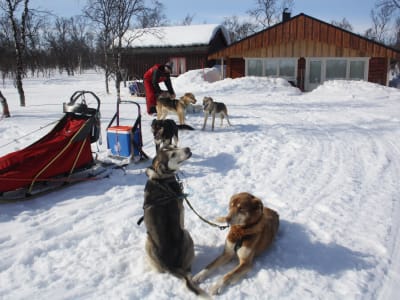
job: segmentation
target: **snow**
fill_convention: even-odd
[[[265,204],[280,213],[281,224],[276,241],[268,251],[256,259],[253,268],[242,280],[226,289],[217,299],[397,299],[400,280],[400,182],[400,90],[365,82],[331,81],[308,93],[302,93],[282,79],[250,77],[209,82],[205,80],[215,69],[189,71],[172,81],[177,93],[193,92],[200,104],[205,95],[227,104],[232,126],[220,125],[218,119],[214,133],[210,129],[210,119],[206,131],[201,131],[203,117],[201,113],[187,115],[187,122],[197,130],[180,132],[180,145],[192,147],[193,155],[182,168],[181,178],[192,204],[199,213],[210,220],[226,214],[229,198],[236,192],[247,191],[261,198]],[[169,275],[155,272],[145,259],[144,243],[146,236],[145,226],[135,224],[142,215],[143,194],[146,177],[144,171],[150,162],[128,165],[127,170],[113,170],[110,178],[75,185],[28,201],[0,205],[0,299],[195,299],[181,280]],[[62,118],[62,106],[76,90],[91,90],[101,98],[102,130],[103,145],[93,146],[100,156],[106,153],[105,128],[115,111],[115,95],[105,95],[102,74],[90,72],[75,77],[32,78],[24,81],[27,100],[27,107],[19,107],[15,88],[8,81],[2,91],[8,100],[12,118],[0,120],[0,156],[19,149],[37,140],[51,129],[45,125]],[[194,240],[196,256],[192,269],[195,274],[222,251],[226,233],[204,223],[186,206],[185,223]],[[150,131],[151,117],[143,113],[142,120],[145,152],[153,157],[155,150]],[[132,125],[137,115],[136,108],[127,106],[121,111],[121,124]],[[232,263],[218,271],[201,285],[206,290],[221,276],[236,264]],[[123,88],[124,99],[138,101],[144,111],[144,99],[130,96],[127,88]]]
[[[131,47],[159,47],[182,46],[187,46],[208,45],[220,28],[228,44],[230,43],[229,35],[224,26],[216,24],[199,24],[201,25],[178,26],[156,27],[143,29],[129,30],[124,37],[125,45]]]

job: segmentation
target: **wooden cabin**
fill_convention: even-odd
[[[232,44],[226,48],[209,55],[209,60],[219,60],[226,65],[226,77],[234,78],[246,76],[276,76],[285,78],[304,91],[310,91],[325,81],[334,79],[361,80],[388,85],[388,71],[392,60],[400,61],[400,52],[397,50],[309,16],[302,13],[292,18],[289,13],[284,13],[282,22]]]
[[[147,69],[158,63],[162,64],[168,62],[173,62],[173,68],[172,75],[177,76],[190,70],[199,69],[214,66],[215,60],[208,60],[208,56],[212,53],[227,47],[230,42],[229,35],[224,26],[213,24],[203,24],[201,25],[179,26],[162,27],[141,29],[130,31],[124,36],[125,42],[125,49],[122,61],[127,70],[129,78],[142,78]]]

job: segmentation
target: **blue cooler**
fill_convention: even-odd
[[[107,143],[108,147],[113,155],[124,157],[130,157],[132,153],[131,136],[132,126],[112,126],[107,129]]]

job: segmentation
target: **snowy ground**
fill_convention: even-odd
[[[219,299],[396,299],[400,282],[400,90],[363,82],[332,81],[309,93],[301,93],[281,79],[254,78],[228,79],[212,83],[203,80],[204,71],[191,71],[173,81],[178,96],[192,91],[200,102],[205,95],[227,104],[233,126],[217,126],[215,131],[201,131],[203,117],[201,113],[188,115],[187,122],[198,130],[180,132],[180,145],[191,147],[194,155],[183,167],[183,179],[192,204],[204,217],[211,219],[226,214],[230,195],[242,191],[248,191],[261,198],[264,204],[280,212],[281,224],[277,240],[270,250],[257,259],[251,272],[241,281],[225,290]],[[126,173],[115,169],[110,178],[76,185],[26,202],[0,205],[0,299],[195,299],[181,281],[169,275],[154,272],[144,258],[145,227],[135,224],[142,214],[143,192],[146,179],[144,169],[149,163],[128,166]],[[115,95],[105,95],[102,74],[89,73],[80,76],[30,79],[24,81],[27,100],[26,108],[19,107],[15,89],[9,84],[1,88],[9,103],[13,118],[0,120],[0,156],[19,149],[42,137],[51,127],[35,130],[62,117],[62,106],[76,90],[91,90],[102,99],[103,144],[92,148],[105,155],[105,128],[115,111]],[[203,223],[187,206],[185,222],[195,242],[196,257],[192,270],[196,273],[222,251],[226,231],[221,231]],[[152,157],[155,151],[150,130],[151,117],[143,114],[144,150]],[[127,105],[123,110],[121,122],[131,126],[137,115],[136,109]],[[201,285],[205,290],[235,264],[231,263]],[[127,87],[123,91],[125,99],[139,101],[144,111],[144,99],[130,97]]]

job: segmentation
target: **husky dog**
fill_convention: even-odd
[[[206,296],[205,292],[193,283],[191,276],[191,267],[194,257],[194,246],[193,241],[189,233],[184,227],[184,219],[183,192],[180,184],[176,178],[176,173],[183,162],[190,158],[192,154],[190,148],[180,148],[170,145],[160,149],[153,160],[152,165],[146,171],[148,180],[145,186],[144,197],[144,221],[147,231],[147,238],[145,247],[147,255],[151,263],[158,271],[162,272],[166,271],[176,276],[185,280],[188,288],[195,293],[199,295]]]
[[[161,94],[157,99],[157,103],[156,107],[157,111],[157,119],[162,120],[160,119],[165,119],[169,112],[173,112],[177,114],[180,126],[185,124],[185,108],[190,104],[194,104],[198,101],[195,98],[194,94],[190,93],[186,93],[178,99],[171,99],[169,93],[166,92]],[[190,128],[185,128],[188,129]]]
[[[202,129],[203,130],[205,129],[207,120],[209,115],[211,114],[212,118],[212,130],[214,130],[214,126],[216,114],[219,114],[221,118],[221,127],[223,122],[224,117],[226,118],[229,125],[231,126],[228,116],[227,108],[225,104],[220,102],[216,102],[210,97],[204,97],[203,100],[204,120],[203,126]]]
[[[240,263],[232,270],[219,279],[215,285],[211,287],[211,294],[220,294],[225,286],[240,279],[245,274],[251,270],[253,258],[264,252],[272,243],[277,233],[279,225],[279,216],[275,211],[264,206],[261,200],[251,194],[243,192],[232,196],[229,205],[229,212],[227,216],[218,218],[218,221],[230,223],[230,230],[227,236],[223,253],[192,278],[196,282],[201,282],[213,271],[217,268],[229,262],[236,256]]]
[[[166,146],[172,144],[172,140],[173,141],[175,146],[177,146],[179,141],[178,134],[178,127],[175,122],[175,121],[170,119],[158,120],[154,119],[151,124],[151,128],[154,138],[155,145],[156,147],[156,152],[158,152],[161,146]]]

